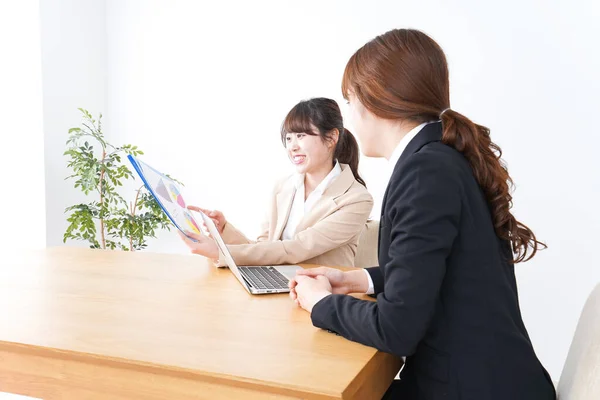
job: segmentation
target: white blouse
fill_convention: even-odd
[[[283,240],[292,240],[294,237],[296,229],[305,214],[309,213],[312,208],[321,197],[325,190],[333,180],[341,174],[342,170],[338,162],[336,161],[335,165],[330,172],[309,195],[304,202],[305,192],[304,175],[298,176],[295,193],[288,219],[281,238]]]

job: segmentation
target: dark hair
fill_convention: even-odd
[[[281,140],[285,147],[286,144],[285,139],[287,134],[292,133],[303,133],[314,136],[320,136],[323,141],[330,141],[334,129],[339,130],[338,139],[333,155],[334,163],[336,159],[341,163],[348,164],[356,180],[364,186],[366,186],[365,182],[360,176],[358,171],[359,159],[359,148],[356,140],[350,131],[344,128],[343,124],[343,120],[340,109],[336,101],[328,98],[313,98],[308,100],[302,101],[292,108],[287,115],[282,125],[281,132]],[[313,131],[316,127],[317,132]]]
[[[459,113],[450,109],[448,68],[444,52],[434,40],[420,31],[408,29],[396,29],[379,36],[367,43],[354,54],[348,62],[343,76],[342,89],[345,99],[352,92],[370,112],[381,118],[409,120],[418,123],[441,119],[443,127],[442,142],[461,152],[470,164],[476,179],[485,194],[497,236],[510,243],[515,263],[531,259],[539,249],[547,246],[537,240],[533,231],[514,217],[510,211],[512,204],[511,188],[512,181],[504,163],[501,159],[501,148],[491,141],[489,129],[473,122]]]

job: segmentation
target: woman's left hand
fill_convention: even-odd
[[[325,276],[321,275],[314,278],[312,277],[297,275],[290,285],[291,289],[290,296],[296,303],[298,305],[310,313],[312,312],[314,305],[324,298],[332,294],[332,287],[329,281]]]
[[[199,234],[188,232],[189,237],[180,232],[179,234],[183,240],[193,253],[209,258],[217,260],[219,259],[219,251],[215,240],[207,236]],[[197,241],[196,242],[192,241],[190,237]]]

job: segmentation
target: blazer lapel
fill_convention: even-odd
[[[435,122],[427,125],[412,139],[402,154],[397,164],[394,169],[398,169],[398,166],[402,164],[404,160],[421,149],[424,146],[429,143],[437,141],[441,141],[443,132],[441,122]]]
[[[296,233],[305,230],[309,226],[313,225],[322,218],[326,211],[334,208],[336,204],[332,197],[326,197],[323,195],[312,208],[309,213],[304,215],[300,221],[296,229]]]
[[[296,190],[296,186],[290,185],[277,194],[276,198],[277,206],[277,219],[276,226],[272,240],[280,240],[284,229],[288,219]]]
[[[392,175],[396,174],[401,168],[401,164],[411,155],[415,153],[428,143],[436,141],[441,141],[443,133],[441,122],[437,122],[426,125],[411,141],[401,155],[400,158],[394,168]],[[382,203],[378,239],[378,250],[381,254],[380,246],[381,247],[382,226],[384,221],[384,214],[386,207],[387,196],[390,186],[388,182],[384,195]],[[390,176],[390,183],[393,178]]]
[[[400,157],[400,158],[394,168],[392,175],[396,174],[405,160],[411,155],[417,152],[424,146],[429,143],[437,141],[441,141],[443,133],[441,122],[435,122],[427,125],[412,139]],[[389,182],[382,201],[381,216],[383,217],[387,196],[389,189]]]
[[[335,208],[336,204],[335,199],[345,193],[351,186],[355,180],[355,179],[350,168],[347,164],[339,164],[342,169],[341,174],[330,183],[323,193],[321,197],[314,205],[307,215],[306,213],[299,223],[296,231],[298,232],[303,230],[319,221],[327,211]]]

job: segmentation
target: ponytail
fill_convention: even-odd
[[[497,236],[509,243],[512,251],[515,256],[511,262],[516,263],[530,260],[540,249],[546,248],[545,244],[537,240],[533,231],[514,217],[510,211],[512,207],[512,196],[509,191],[513,186],[513,182],[501,157],[502,153],[500,147],[491,141],[489,128],[474,123],[466,117],[451,109],[445,109],[440,115],[443,127],[443,133],[442,142],[462,153],[469,163],[476,179],[486,197]]]
[[[341,163],[348,164],[350,167],[355,179],[361,184],[366,187],[366,184],[360,176],[358,171],[359,159],[359,155],[360,153],[357,141],[350,131],[343,127],[339,132],[338,141],[334,153],[334,160],[336,159]]]
[[[511,214],[512,198],[510,192],[512,181],[501,158],[501,149],[491,141],[489,129],[474,123],[464,116],[446,107],[450,104],[449,72],[446,57],[439,44],[421,31],[410,29],[394,29],[370,41],[354,53],[346,65],[342,82],[342,93],[347,100],[351,93],[372,113],[381,119],[417,122],[421,123],[441,119],[443,127],[443,142],[461,152],[468,161],[487,201],[496,235],[510,245],[512,252],[512,262],[516,263],[529,260],[546,245],[537,240],[532,230],[520,222]]]

